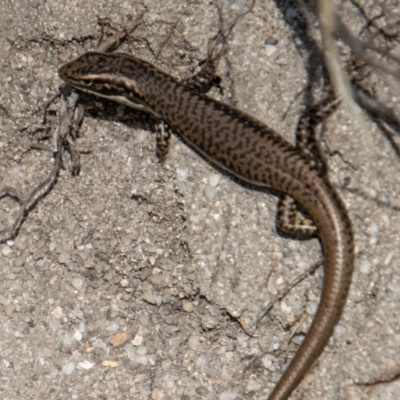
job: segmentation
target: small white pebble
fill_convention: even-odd
[[[2,250],[2,255],[4,256],[8,256],[12,253],[12,249],[8,246],[6,244]]]
[[[286,314],[288,314],[292,312],[292,307],[291,307],[284,302],[282,301],[280,307],[282,311]]]
[[[334,329],[335,333],[335,334],[340,335],[342,335],[346,333],[346,328],[342,325],[336,325]]]
[[[180,181],[185,181],[187,179],[188,175],[189,174],[187,169],[182,169],[178,168],[177,171],[177,180]]]
[[[75,341],[80,341],[82,340],[82,336],[83,336],[81,332],[78,330],[77,329],[74,333],[73,337]]]
[[[119,325],[116,323],[110,323],[105,329],[109,332],[111,332],[119,330]]]
[[[135,362],[136,358],[136,353],[135,349],[131,344],[127,344],[125,347],[126,354],[130,361]]]
[[[231,391],[228,391],[221,393],[219,397],[219,400],[234,400],[238,398],[237,395],[238,397],[237,393]]]
[[[84,369],[87,370],[92,368],[95,364],[87,360],[80,362],[77,364],[78,368]]]
[[[264,368],[269,369],[272,365],[273,363],[270,357],[269,356],[266,356],[262,357],[262,363],[264,367]]]
[[[80,278],[77,278],[72,280],[72,284],[75,288],[76,289],[81,289],[84,283],[84,280]]]
[[[217,221],[221,219],[221,214],[217,213],[213,214],[212,213],[212,217]]]
[[[192,214],[191,216],[190,214],[190,218],[189,216],[191,222],[197,223],[199,222],[201,218],[200,215],[196,215]]]
[[[135,346],[140,346],[143,342],[143,336],[137,335],[136,335],[134,339],[130,342]]]
[[[66,364],[65,364],[62,369],[62,372],[67,375],[71,374],[75,368],[75,363],[71,362]]]
[[[120,286],[123,288],[125,288],[129,287],[129,283],[130,284],[128,279],[126,278],[122,278],[120,282]],[[154,263],[152,263],[150,264],[154,265]],[[151,260],[150,261],[151,263]]]
[[[86,329],[86,325],[84,321],[81,321],[79,325],[79,329],[78,327],[79,330],[82,334],[85,333]]]
[[[271,44],[267,44],[265,47],[266,52],[267,56],[271,56],[272,55],[276,52],[277,48],[276,46]]]
[[[360,267],[360,271],[365,274],[369,274],[371,269],[371,263],[367,260],[363,260]]]
[[[191,313],[189,312],[193,312],[194,308],[193,303],[191,301],[184,299],[182,301],[182,309],[186,312]]]
[[[138,355],[136,358],[136,362],[142,365],[146,366],[148,362],[148,357],[145,355]]]
[[[64,316],[64,314],[62,308],[60,306],[56,306],[51,312],[51,315],[56,318],[58,319]]]
[[[210,186],[215,188],[216,187],[217,187],[220,181],[221,177],[219,174],[211,174],[208,179],[209,183]]]
[[[200,349],[201,345],[200,341],[200,337],[194,334],[193,334],[189,337],[188,344],[189,348],[193,350],[197,350]]]
[[[247,393],[252,392],[256,392],[260,390],[262,386],[260,383],[252,379],[250,379],[247,384],[245,389]]]
[[[369,195],[372,199],[376,198],[377,194],[376,190],[370,187],[367,187],[366,190],[367,194],[369,194]]]

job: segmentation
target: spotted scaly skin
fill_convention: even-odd
[[[354,265],[353,235],[351,223],[343,202],[327,180],[315,170],[296,148],[273,130],[249,115],[235,108],[196,92],[144,61],[126,54],[89,52],[60,68],[59,73],[62,79],[79,89],[138,108],[143,108],[159,116],[186,142],[215,164],[244,181],[260,188],[271,187],[289,195],[303,208],[316,226],[324,255],[324,280],[320,303],[313,321],[302,344],[270,396],[268,400],[287,400],[325,347],[341,315],[348,295]]]

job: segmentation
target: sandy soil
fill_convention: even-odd
[[[287,351],[291,356],[305,335],[318,303],[323,273],[321,269],[300,283],[258,323],[275,294],[322,257],[318,240],[300,242],[280,237],[275,228],[276,197],[244,188],[219,173],[174,137],[165,166],[160,166],[155,155],[154,130],[143,114],[138,122],[132,112],[118,107],[113,116],[97,111],[84,118],[81,143],[92,151],[82,156],[82,172],[74,177],[64,168],[51,192],[29,213],[15,240],[0,245],[0,398],[5,399],[265,399],[281,375]],[[143,11],[145,22],[122,48],[150,61],[180,79],[190,76],[207,54],[207,42],[222,26],[215,2],[132,0],[94,1],[13,1],[0,3],[0,121],[0,186],[16,186],[26,195],[47,175],[53,165],[50,152],[29,149],[33,142],[47,143],[57,123],[58,103],[52,106],[47,125],[41,124],[43,105],[60,84],[56,67],[87,50],[95,48],[99,34],[96,18],[103,17],[124,25]],[[343,317],[325,351],[292,398],[323,399],[399,399],[399,381],[370,387],[356,386],[355,381],[369,381],[400,366],[400,321],[399,226],[400,162],[390,144],[367,118],[360,125],[343,106],[326,122],[324,139],[329,155],[330,178],[348,206],[354,224],[357,253],[353,285]],[[254,115],[293,141],[296,124],[306,102],[301,93],[321,72],[301,17],[291,2],[257,1],[252,12],[238,20],[227,41],[227,50],[218,67],[225,94],[210,93]],[[225,29],[246,6],[244,2],[220,1]],[[18,209],[9,198],[0,201],[0,226],[10,224]],[[373,81],[374,89],[395,105],[399,98],[378,80]],[[360,26],[356,11],[349,6],[348,19],[356,33]]]

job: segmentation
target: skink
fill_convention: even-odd
[[[343,202],[327,180],[316,171],[298,149],[269,127],[242,111],[199,93],[143,60],[124,53],[89,52],[62,66],[58,72],[62,79],[76,88],[136,108],[144,109],[158,116],[169,125],[174,132],[213,163],[241,180],[259,188],[273,188],[290,196],[304,209],[315,225],[321,242],[324,256],[324,280],[320,303],[308,333],[288,367],[270,395],[269,400],[286,400],[303,378],[325,347],[342,313],[348,294],[353,270],[354,258],[353,236],[351,222]]]

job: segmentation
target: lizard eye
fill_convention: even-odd
[[[81,80],[80,83],[84,86],[91,86],[93,85],[93,81],[92,80],[86,81],[88,80]]]

